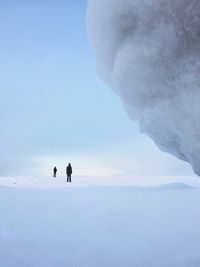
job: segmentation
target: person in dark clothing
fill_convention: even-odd
[[[69,163],[66,169],[67,178],[67,182],[71,182],[71,178],[72,170],[71,164]]]
[[[57,168],[55,167],[54,166],[53,173],[53,177],[56,177],[57,172]]]

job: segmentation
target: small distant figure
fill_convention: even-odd
[[[57,169],[58,168],[54,167],[53,172],[53,177],[55,178],[57,173]]]
[[[67,178],[67,182],[71,182],[72,168],[70,163],[69,163],[66,169]]]

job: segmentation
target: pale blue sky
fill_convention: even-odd
[[[147,137],[139,134],[137,123],[130,121],[124,110],[119,98],[99,80],[95,70],[95,64],[87,38],[85,20],[87,4],[86,0],[60,0],[56,1],[46,0],[32,0],[28,1],[0,0],[0,95],[1,99],[0,112],[1,127],[0,136],[0,148],[1,152],[0,171],[0,176],[47,175],[51,172],[53,166],[57,165],[60,169],[65,167],[65,163],[71,162],[77,175],[125,175],[129,176],[140,175],[193,175],[189,165],[159,151]]]

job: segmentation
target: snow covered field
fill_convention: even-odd
[[[190,187],[184,184],[179,183],[167,185],[148,187],[122,186],[78,186],[68,185],[64,188],[59,187],[37,188],[14,186],[0,186],[0,266],[5,267],[148,267],[166,266],[187,267],[200,266],[200,212],[199,208],[200,198],[200,189]]]

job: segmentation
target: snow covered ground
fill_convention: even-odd
[[[18,186],[15,182],[10,186],[0,185],[0,266],[5,267],[135,267],[172,267],[193,267],[200,266],[200,212],[199,208],[200,198],[200,189],[192,187],[179,183],[150,187],[122,186],[76,186],[69,184],[64,187],[26,187]]]

